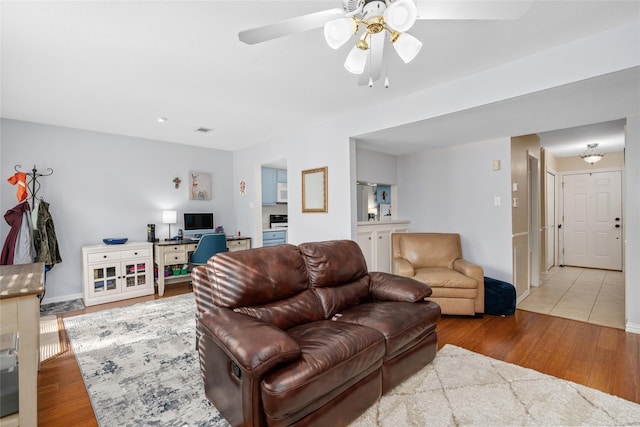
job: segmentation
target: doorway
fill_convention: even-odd
[[[622,271],[622,175],[621,170],[613,171],[567,174],[563,175],[564,243],[564,265]]]
[[[528,157],[528,175],[527,179],[528,183],[528,214],[529,222],[528,226],[529,244],[528,248],[529,252],[529,284],[532,286],[539,286],[540,282],[540,246],[541,237],[540,214],[540,193],[539,170],[539,159],[529,152]]]

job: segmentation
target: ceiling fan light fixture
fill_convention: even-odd
[[[351,50],[347,57],[344,65],[346,69],[350,72],[354,74],[363,74],[364,70],[367,60],[367,51],[360,48],[356,45]]]
[[[417,18],[417,8],[416,3],[412,0],[397,0],[387,7],[383,15],[386,25],[391,29],[398,32],[404,32],[410,29],[414,24]]]
[[[331,48],[336,49],[340,48],[343,45],[357,32],[358,24],[351,18],[341,18],[327,22],[324,27],[324,34],[326,42]]]
[[[391,39],[393,46],[397,53],[405,63],[411,62],[417,55],[422,47],[422,43],[416,38],[409,34],[405,33],[400,34],[396,32],[391,35]]]
[[[592,165],[600,160],[604,157],[604,153],[602,153],[598,148],[598,143],[587,144],[587,150],[578,157],[582,158],[586,162]]]

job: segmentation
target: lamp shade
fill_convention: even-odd
[[[417,8],[415,2],[412,0],[397,0],[388,7],[384,12],[383,17],[388,27],[397,32],[404,32],[410,29],[415,23],[417,16]]]
[[[422,47],[422,43],[416,38],[406,33],[404,33],[399,35],[397,39],[393,44],[396,51],[405,63],[411,62],[417,55]]]
[[[345,68],[350,72],[354,74],[363,74],[367,59],[367,51],[354,46],[347,57],[345,64]]]
[[[175,224],[177,221],[177,211],[173,210],[166,210],[162,211],[162,223],[167,224]]]
[[[357,25],[353,19],[349,18],[340,18],[338,19],[327,22],[324,27],[324,32],[325,38],[329,46],[334,49],[338,49],[343,45],[356,33]]]

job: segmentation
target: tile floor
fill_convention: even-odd
[[[624,274],[620,272],[570,267],[553,267],[549,272],[541,274],[542,285],[537,287],[531,287],[530,295],[517,305],[519,309],[552,315],[621,329],[625,329],[625,289]]]

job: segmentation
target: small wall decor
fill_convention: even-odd
[[[175,188],[178,189],[181,183],[181,181],[179,177],[175,177],[172,181],[175,185]]]
[[[190,190],[189,197],[190,200],[211,200],[211,174],[209,173],[192,171],[189,173],[190,185],[189,192]]]
[[[241,178],[239,186],[240,190],[240,195],[242,196],[246,196],[246,180]]]
[[[324,213],[328,212],[328,203],[327,184],[328,180],[327,173],[328,168],[326,167],[319,168],[302,171],[302,213]]]

